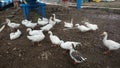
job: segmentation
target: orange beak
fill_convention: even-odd
[[[101,34],[100,35],[100,36],[104,36],[104,33],[103,33]]]

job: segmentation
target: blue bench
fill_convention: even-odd
[[[44,16],[45,18],[44,7],[47,5],[44,3],[34,3],[30,4],[31,3],[27,4],[20,4],[20,6],[23,10],[24,15],[25,19],[28,19],[29,15],[29,10],[37,9],[38,10],[38,14],[40,14],[41,13],[43,18]]]

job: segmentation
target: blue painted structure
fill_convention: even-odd
[[[78,11],[80,8],[81,10],[82,0],[77,0],[77,7]]]
[[[45,17],[44,8],[46,5],[45,3],[39,3],[35,1],[37,0],[27,0],[27,4],[20,4],[20,6],[23,10],[24,15],[25,19],[28,19],[29,15],[29,10],[37,9],[38,10],[38,14],[40,14],[41,11],[42,17]]]
[[[13,0],[0,0],[0,8],[1,8],[13,3],[15,1]],[[23,1],[21,0],[17,0],[21,2]]]

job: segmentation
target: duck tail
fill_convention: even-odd
[[[28,39],[31,40],[31,36],[27,36]]]
[[[73,43],[72,46],[72,47],[75,51],[76,49]]]
[[[76,43],[82,46],[82,43],[80,42],[78,42]]]

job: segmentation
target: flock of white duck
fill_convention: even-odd
[[[24,20],[22,20],[21,24],[27,27],[27,31],[29,32],[29,35],[27,35],[27,38],[33,42],[33,46],[34,44],[34,42],[38,42],[38,46],[40,46],[40,43],[39,42],[43,40],[45,37],[44,33],[42,32],[44,31],[48,31],[49,37],[51,42],[54,46],[57,45],[66,50],[69,50],[69,54],[71,58],[76,62],[74,63],[80,63],[86,60],[87,58],[82,57],[82,56],[78,50],[76,50],[76,47],[83,44],[79,43],[81,42],[65,41],[61,40],[58,36],[54,35],[53,35],[52,31],[50,31],[55,25],[61,22],[61,20],[56,18],[56,16],[57,15],[53,14],[53,18],[51,15],[50,19],[44,18],[40,19],[42,18],[38,18],[38,22],[36,23],[32,23],[32,21]],[[96,24],[92,24],[88,22],[85,22],[84,25],[77,24],[76,23],[74,28],[73,26],[73,19],[71,19],[71,22],[64,22],[64,28],[65,26],[68,30],[69,29],[75,28],[81,31],[82,32],[93,31],[98,29],[98,26]],[[104,45],[110,50],[103,52],[106,54],[110,53],[111,50],[116,50],[120,48],[120,44],[112,40],[108,40],[107,37],[107,35],[108,37],[107,32],[103,32],[102,36],[103,35],[105,35],[103,41]],[[9,26],[11,30],[14,29],[16,29],[17,27],[17,31],[15,32],[10,33],[10,40],[13,40],[19,38],[21,36],[22,32],[18,29],[20,26],[21,25],[13,22],[12,22],[8,19],[6,19],[7,25],[8,26]],[[42,27],[41,26],[39,30],[34,30],[34,29],[37,25],[41,25]],[[0,33],[5,27],[5,25],[3,25],[0,29]]]

